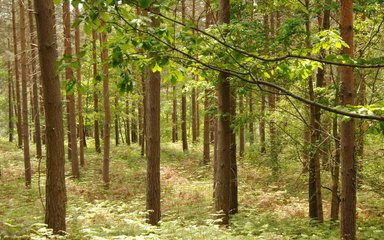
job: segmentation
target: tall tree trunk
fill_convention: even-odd
[[[249,100],[248,104],[249,108],[249,114],[250,118],[249,127],[249,140],[251,146],[254,142],[254,126],[253,109],[253,96],[251,91],[249,94]],[[264,137],[265,135],[265,130],[264,132]]]
[[[260,110],[261,118],[259,124],[260,143],[260,152],[263,154],[267,153],[266,152],[266,136],[265,127],[266,123],[265,119],[266,103],[266,98],[264,92],[261,92],[261,105]],[[252,94],[251,92],[250,94]],[[251,115],[251,112],[250,113]]]
[[[129,110],[129,103],[128,98],[125,103],[125,112],[126,116],[125,121],[126,128],[125,129],[126,141],[127,145],[131,145],[130,132],[130,118],[129,113],[130,115]]]
[[[103,164],[103,177],[104,187],[108,190],[110,181],[109,174],[110,149],[110,129],[111,117],[109,97],[109,72],[108,57],[107,34],[106,32],[101,32],[101,40],[102,52],[101,56],[102,68],[103,90],[104,115],[104,133],[103,137],[104,141]],[[106,23],[102,22],[102,26]]]
[[[217,162],[215,190],[215,210],[218,214],[218,218],[221,219],[220,225],[228,225],[229,221],[230,199],[230,183],[231,155],[230,156],[231,138],[230,116],[231,110],[230,101],[227,101],[231,98],[229,79],[228,81],[229,74],[221,71],[218,78],[219,82],[217,85],[218,113],[219,116],[217,130]],[[230,0],[219,0],[219,24],[228,24],[230,20]]]
[[[343,121],[341,124],[341,148],[342,170],[342,181],[341,204],[341,226],[340,235],[342,239],[351,240],[356,239],[356,173],[355,150],[355,121],[351,119],[348,121]],[[343,40],[347,43],[349,47],[343,47],[342,54],[348,55],[353,57],[354,42],[353,31],[353,0],[341,0],[340,18],[341,36]],[[354,105],[354,94],[355,96],[354,83],[353,68],[349,67],[341,67],[340,75],[342,87],[341,86],[342,105]]]
[[[143,127],[141,147],[141,156],[145,156],[144,155],[146,144],[145,137],[146,139],[146,119],[147,117],[145,109],[146,109],[147,100],[147,96],[145,76],[145,72],[149,72],[144,70],[142,73],[141,77],[142,89],[143,95],[143,99],[142,106],[144,111],[143,112]]]
[[[236,133],[234,129],[231,129],[230,144],[230,159],[231,157],[230,164],[230,202],[229,213],[234,214],[238,213],[238,190],[237,171],[236,138]],[[236,115],[236,94],[232,86],[231,87],[230,108],[230,122],[233,122]]]
[[[64,148],[64,133],[62,115],[61,95],[59,79],[56,70],[57,54],[57,45],[54,27],[54,15],[52,15],[54,7],[53,1],[49,0],[34,0],[36,16],[37,30],[42,81],[43,94],[44,102],[46,126],[46,200],[45,223],[52,229],[55,234],[66,230],[66,224],[65,220],[66,214],[66,196],[65,173]]]
[[[192,142],[195,143],[197,142],[197,118],[197,105],[196,88],[194,87],[192,87],[191,100],[191,107],[192,133]],[[192,0],[192,23],[196,26],[195,18],[196,12],[196,0]],[[197,76],[195,75],[192,76],[193,80],[191,81],[195,81],[197,80]],[[195,33],[197,32],[193,31],[194,34],[197,34]]]
[[[210,159],[210,133],[211,123],[210,125],[211,119],[211,114],[209,114],[210,98],[211,97],[208,89],[205,90],[204,111],[204,127],[203,154],[203,163],[208,166]],[[208,29],[211,23],[211,18],[210,7],[211,1],[207,0],[205,4],[205,11],[206,15],[205,28]]]
[[[92,33],[92,51],[93,71],[93,75],[95,83],[94,86],[93,99],[94,97],[94,110],[96,117],[95,115],[94,122],[94,131],[95,145],[95,149],[97,153],[101,153],[100,141],[99,130],[99,126],[98,105],[98,100],[97,79],[97,75],[98,77],[97,70],[97,52],[96,47],[98,36],[97,37],[97,32],[95,29]]]
[[[181,112],[182,110],[181,116],[181,120],[182,138],[182,142],[183,150],[184,152],[188,151],[187,132],[186,112],[186,96],[184,90],[185,90],[185,86],[183,86],[182,89],[182,107]],[[185,0],[181,0],[182,6],[182,22],[185,23],[185,13],[186,11]]]
[[[148,224],[157,225],[160,219],[161,212],[160,207],[160,83],[161,79],[160,72],[149,71],[149,76],[146,83],[147,98],[146,107],[146,122],[147,156],[147,190],[146,209],[148,212]],[[160,21],[157,17],[152,17],[151,27],[156,28],[160,27]],[[151,57],[155,57],[157,53],[152,52],[148,55]],[[154,9],[157,13],[160,9]]]
[[[137,129],[137,118],[136,109],[136,105],[133,101],[132,104],[132,112],[131,127],[131,131],[132,137],[131,135],[132,143],[136,143],[138,142]]]
[[[172,122],[172,142],[174,143],[178,141],[178,135],[177,118],[177,106],[176,89],[176,85],[173,85],[172,91],[173,95],[173,105]]]
[[[118,99],[119,98],[115,97],[115,125],[114,123],[115,127],[115,145],[118,146],[119,144],[119,122],[118,105]]]
[[[29,142],[29,133],[28,110],[28,96],[27,75],[27,71],[26,46],[25,13],[25,9],[23,0],[19,0],[19,4],[20,14],[19,12],[20,20],[20,27],[21,49],[21,58],[22,80],[22,104],[23,140],[24,166],[25,164],[25,184],[27,188],[31,188],[31,170]]]
[[[8,72],[8,108],[9,112],[8,117],[8,128],[9,142],[13,142],[14,127],[13,112],[13,91],[12,76],[11,61],[9,58],[7,62]],[[10,41],[8,37],[8,48],[10,52],[11,50]]]
[[[69,141],[71,157],[70,156],[72,167],[72,173],[73,177],[78,178],[80,177],[78,157],[77,143],[76,124],[75,102],[75,98],[73,93],[67,95],[68,120],[69,132]],[[68,57],[72,56],[71,35],[71,31],[70,8],[70,0],[65,0],[63,3],[63,11],[64,33],[64,55]],[[66,81],[72,81],[73,76],[73,72],[71,68],[67,67],[65,70],[65,77]],[[69,58],[68,63],[71,61]]]
[[[83,113],[82,95],[79,87],[77,94],[78,93],[77,103],[78,111],[78,115],[79,123],[78,127],[79,135],[79,146],[80,164],[82,167],[85,165],[84,152],[84,126]],[[77,59],[77,60],[80,64],[80,29],[78,24],[75,30],[75,48]],[[77,82],[80,86],[81,82],[81,68],[79,67],[76,72],[76,76]],[[79,11],[78,6],[76,6],[75,11],[75,18],[78,19],[80,14]]]
[[[316,106],[311,105],[310,108],[310,140],[311,148],[309,152],[309,183],[308,187],[309,207],[309,217],[318,221],[319,222],[323,222],[323,212],[322,201],[321,188],[320,165],[319,152],[320,146],[318,145],[320,141],[321,132],[320,113],[320,109]],[[307,34],[306,42],[307,48],[310,48],[310,18],[309,13],[306,16],[306,36]],[[309,76],[308,80],[308,84],[309,94],[311,101],[315,101],[315,96],[313,86],[313,78]],[[318,69],[317,78],[317,87],[322,87],[324,80],[324,73],[322,69]],[[305,3],[307,9],[309,10],[309,0],[306,0]]]
[[[239,137],[239,155],[241,158],[244,157],[245,143],[244,127],[243,123],[241,123]],[[243,95],[240,95],[239,100],[239,113],[241,117],[243,117],[244,111],[244,99]]]
[[[270,120],[269,124],[270,144],[270,158],[272,169],[272,174],[274,178],[278,178],[279,172],[278,154],[277,137],[276,123],[274,119]],[[269,110],[272,115],[275,112],[276,106],[276,95],[274,92],[270,92],[268,96],[268,100]],[[276,13],[271,13],[270,16],[270,33],[273,38],[276,34],[275,29],[275,19]]]
[[[17,45],[18,45],[16,29],[16,8],[14,0],[12,0],[12,12],[13,44],[14,58],[15,78],[16,100],[17,111],[16,116],[17,114],[17,125],[18,143],[18,147],[21,148],[23,144],[22,125],[21,101],[20,87],[19,66],[18,53],[18,49]]]
[[[338,122],[337,117],[334,117],[333,122],[333,127],[332,132],[335,144],[335,154],[333,163],[331,168],[332,186],[331,191],[332,189],[331,206],[331,211],[330,215],[331,221],[337,221],[339,218],[339,207],[340,203],[339,190],[339,179],[340,157],[340,137],[338,131]],[[338,94],[337,93],[336,98],[337,99],[338,98]]]
[[[31,72],[32,70],[33,99],[34,113],[32,119],[34,120],[35,128],[35,137],[34,135],[36,146],[36,155],[39,160],[42,156],[41,130],[40,121],[40,117],[39,96],[38,87],[39,81],[37,76],[38,76],[36,65],[37,49],[36,39],[34,35],[35,33],[34,19],[33,15],[33,11],[30,10],[28,15],[29,15],[30,42],[31,48]],[[33,9],[32,0],[28,0],[28,5],[29,9]]]

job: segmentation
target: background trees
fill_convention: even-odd
[[[364,174],[364,154],[365,134],[370,134],[368,143],[382,134],[382,124],[373,120],[383,121],[381,96],[382,40],[381,3],[373,1],[369,4],[355,2],[353,14],[350,2],[319,1],[281,1],[277,2],[229,1],[209,2],[197,1],[162,1],[159,5],[153,1],[122,2],[114,1],[72,1],[73,9],[68,1],[61,2],[63,9],[57,8],[57,30],[65,32],[64,42],[58,41],[58,51],[66,50],[56,65],[58,75],[65,75],[60,94],[68,96],[68,115],[64,119],[70,134],[66,142],[71,152],[72,175],[78,179],[80,170],[77,161],[77,141],[80,141],[81,161],[84,148],[86,153],[103,152],[103,167],[94,163],[82,169],[85,175],[84,181],[88,181],[90,172],[95,172],[94,183],[102,181],[108,193],[115,191],[121,175],[109,170],[120,161],[115,158],[120,140],[129,144],[123,150],[133,154],[138,151],[147,158],[147,198],[148,222],[155,225],[160,221],[160,192],[165,190],[159,187],[167,167],[160,168],[160,154],[166,152],[168,142],[173,142],[171,152],[184,151],[183,158],[187,158],[196,151],[201,151],[196,165],[205,164],[204,173],[214,170],[214,190],[214,213],[218,213],[223,224],[229,224],[229,212],[235,213],[247,204],[246,197],[236,197],[248,192],[247,185],[241,186],[242,182],[237,180],[237,155],[243,157],[239,165],[239,179],[253,171],[241,164],[252,164],[265,170],[269,183],[279,189],[288,189],[293,181],[286,178],[293,175],[306,184],[308,215],[320,223],[327,220],[327,204],[331,203],[332,220],[338,219],[338,206],[341,199],[342,209],[356,209],[354,191],[349,195],[346,190],[356,189],[355,178],[363,183],[367,181],[354,173],[355,161]],[[12,29],[14,48],[3,54],[6,61],[13,58],[12,84],[6,84],[8,95],[14,104],[7,107],[7,124],[13,122],[21,123],[21,102],[17,100],[19,65],[22,72],[23,111],[24,115],[23,128],[26,132],[23,147],[27,151],[29,139],[38,144],[37,133],[34,139],[28,137],[28,127],[40,132],[38,125],[31,125],[29,120],[38,118],[38,73],[39,67],[26,57],[27,45],[33,54],[33,27],[29,28],[31,39],[27,39],[23,24],[21,10],[20,14],[4,15]],[[348,210],[351,216],[342,215],[342,237],[354,239],[356,213]],[[340,152],[343,172],[342,197],[338,196]],[[353,140],[356,124],[349,118],[359,118],[358,142]],[[75,34],[76,57],[72,55],[70,38]],[[198,139],[204,130],[204,155]],[[28,61],[32,63],[30,79],[26,74]],[[355,159],[354,150],[358,143],[360,158]],[[117,148],[110,145],[110,137],[115,137]],[[328,188],[332,191],[332,198],[323,190]],[[31,95],[24,96],[29,85],[33,86],[29,91]],[[355,33],[355,45],[351,40],[351,32]],[[358,96],[358,105],[354,104],[353,95]],[[357,23],[354,28],[349,27],[354,19]],[[182,141],[178,142],[178,127]],[[348,175],[345,167],[351,170],[352,175]],[[235,141],[239,140],[238,154]],[[71,75],[75,70],[77,80]],[[75,106],[76,99],[78,103],[77,113]],[[204,119],[203,129],[199,124]],[[240,193],[236,191],[240,182]],[[368,151],[376,146],[369,145]],[[353,221],[347,224],[345,218]]]

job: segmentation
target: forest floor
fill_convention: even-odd
[[[239,213],[231,218],[231,225],[227,228],[221,228],[214,224],[212,190],[212,167],[202,165],[202,145],[195,145],[187,154],[183,153],[179,144],[162,144],[161,160],[162,216],[160,227],[154,227],[145,223],[145,199],[146,161],[140,154],[138,145],[128,146],[123,144],[111,148],[111,188],[104,191],[102,181],[102,155],[94,153],[94,147],[86,148],[86,166],[81,169],[81,177],[79,181],[70,177],[70,163],[66,167],[66,179],[68,200],[67,207],[67,232],[66,239],[335,239],[339,238],[338,223],[329,222],[330,194],[327,189],[323,189],[325,223],[321,224],[309,221],[307,217],[307,175],[302,173],[301,162],[293,160],[296,153],[281,153],[281,168],[278,180],[274,179],[268,166],[268,159],[260,156],[250,149],[244,159],[239,159]],[[22,151],[4,140],[0,140],[0,239],[46,239],[51,237],[51,232],[44,225],[44,209],[42,204],[44,200],[45,164],[43,158],[39,176],[38,171],[38,159],[32,158],[33,174],[32,189],[25,189]],[[374,155],[366,158],[368,163],[364,167],[364,182],[358,192],[358,239],[384,239],[384,201],[383,188],[384,166],[383,162],[384,150],[376,149]],[[323,186],[330,186],[329,173],[323,170]],[[88,146],[93,146],[93,141],[88,141]]]

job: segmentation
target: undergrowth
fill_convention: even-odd
[[[139,146],[120,145],[111,149],[111,188],[104,191],[102,181],[102,155],[94,153],[94,148],[86,149],[86,166],[81,169],[81,178],[77,180],[71,178],[69,161],[66,166],[66,177],[68,201],[67,206],[67,233],[63,236],[53,236],[51,231],[44,224],[44,210],[42,205],[44,201],[45,163],[42,159],[40,183],[37,172],[38,160],[32,158],[33,176],[32,188],[28,190],[24,188],[24,176],[22,151],[4,140],[0,140],[0,153],[2,157],[0,164],[0,239],[48,239],[52,238],[73,239],[335,239],[339,238],[338,223],[326,222],[320,225],[307,219],[307,176],[303,173],[301,164],[284,153],[280,158],[282,166],[279,179],[274,179],[263,157],[250,151],[244,159],[239,159],[239,213],[231,217],[231,225],[225,229],[215,224],[213,211],[212,166],[206,166],[202,164],[200,145],[193,145],[188,153],[183,153],[179,144],[163,143],[161,152],[162,220],[157,228],[145,223],[145,185],[146,175],[145,171],[146,161],[140,154]],[[381,239],[384,234],[384,199],[382,193],[382,185],[377,184],[383,176],[381,159],[367,153],[363,170],[365,178],[358,195],[358,239]],[[324,189],[324,216],[328,216],[330,194]],[[329,184],[329,174],[323,172],[323,185]],[[88,145],[92,147],[92,142],[88,140]],[[39,195],[39,184],[42,191]]]

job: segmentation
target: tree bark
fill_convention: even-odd
[[[115,127],[115,145],[118,146],[119,144],[119,122],[118,105],[118,99],[119,98],[115,97],[115,122],[114,120],[115,124],[114,123]]]
[[[230,144],[230,159],[231,157],[230,164],[230,203],[229,212],[230,214],[234,214],[238,213],[238,191],[237,170],[237,166],[236,137],[236,133],[234,129],[231,129]],[[231,85],[230,107],[230,123],[232,123],[233,122],[236,115],[236,94],[232,86]]]
[[[104,187],[108,190],[110,182],[109,172],[110,150],[110,129],[111,117],[109,97],[109,72],[108,55],[107,36],[107,32],[101,32],[101,41],[102,51],[101,56],[102,68],[103,90],[104,115],[104,133],[103,137],[104,141],[103,162],[103,177]],[[106,23],[102,22],[102,26]]]
[[[220,72],[218,78],[219,82],[217,85],[218,113],[219,116],[217,130],[217,160],[215,186],[215,205],[214,209],[218,215],[216,216],[222,220],[218,223],[224,225],[229,225],[230,198],[230,182],[231,156],[230,152],[231,142],[231,135],[230,118],[231,108],[229,100],[231,96],[230,90],[230,86],[228,78],[229,77],[228,73]],[[230,0],[219,0],[219,24],[228,24],[230,20]]]
[[[178,141],[178,137],[177,116],[177,104],[176,91],[176,87],[174,84],[172,89],[173,97],[173,105],[172,122],[172,142],[174,143]]]
[[[67,95],[67,105],[69,134],[69,138],[70,156],[72,169],[72,173],[73,177],[78,178],[80,177],[77,144],[76,123],[75,102],[75,98],[73,93]],[[72,54],[71,37],[71,30],[70,7],[70,0],[65,0],[63,3],[63,12],[64,34],[64,55],[70,58]],[[73,76],[73,72],[71,68],[67,67],[65,70],[65,77],[66,81],[72,81]],[[72,60],[68,59],[68,63]]]
[[[186,96],[184,90],[185,90],[185,86],[182,86],[182,107],[181,112],[182,110],[181,116],[181,120],[182,138],[182,142],[183,150],[184,152],[188,151],[187,131],[186,114]],[[181,0],[182,6],[182,22],[185,23],[185,13],[186,11],[185,0]]]
[[[97,32],[95,29],[92,33],[92,51],[93,67],[94,87],[93,97],[94,101],[94,110],[95,114],[94,123],[94,131],[95,145],[95,149],[97,153],[101,153],[100,141],[99,130],[98,101],[97,78],[98,74],[97,73],[97,51],[96,47],[98,36],[97,37]]]
[[[83,168],[85,164],[84,151],[84,124],[83,113],[82,94],[79,87],[77,92],[78,96],[77,101],[78,113],[79,125],[78,123],[79,139],[79,146],[80,164]],[[77,62],[78,61],[80,66],[81,66],[80,61],[80,29],[78,25],[75,30],[75,50],[77,58]],[[81,67],[79,67],[76,72],[76,77],[78,86],[79,85],[81,85]],[[78,19],[80,14],[79,11],[78,6],[76,6],[75,11],[75,18]]]
[[[241,123],[239,137],[239,155],[241,158],[244,157],[245,143],[244,127],[243,123]],[[243,95],[240,95],[239,100],[239,113],[241,117],[243,117],[244,111],[244,99]]]
[[[30,34],[31,56],[31,65],[32,79],[33,91],[32,89],[34,113],[32,117],[34,121],[35,129],[35,133],[34,137],[36,145],[36,155],[39,160],[42,156],[42,150],[41,135],[40,116],[39,97],[38,86],[39,82],[38,77],[37,79],[38,74],[36,66],[37,64],[36,60],[37,54],[37,46],[36,39],[34,36],[35,30],[33,13],[30,9],[33,9],[32,0],[28,0],[28,6],[30,10],[28,15],[29,15],[29,26]]]
[[[249,108],[249,114],[250,118],[249,127],[249,142],[251,146],[254,142],[254,127],[253,110],[253,97],[252,92],[250,92],[249,97],[249,104],[248,102]],[[265,131],[264,132],[264,138],[265,136]],[[265,129],[265,127],[263,128]]]
[[[353,119],[341,122],[341,148],[342,170],[342,181],[341,204],[341,225],[340,236],[342,239],[351,240],[356,239],[356,172],[355,149],[355,123]],[[347,43],[349,47],[343,47],[342,54],[353,57],[354,42],[353,29],[353,0],[341,0],[340,18],[341,36],[343,40]],[[343,106],[350,105],[354,105],[354,94],[355,96],[354,83],[353,68],[349,67],[341,67],[340,75],[342,87],[341,86],[342,104]]]
[[[54,233],[59,233],[66,230],[66,224],[65,220],[66,212],[66,200],[64,148],[64,132],[63,127],[61,97],[60,84],[56,69],[57,55],[58,57],[54,25],[54,15],[52,15],[54,7],[53,1],[49,0],[35,0],[34,3],[36,15],[37,31],[42,81],[42,85],[44,102],[46,126],[46,202],[45,223],[52,229]]]
[[[17,125],[16,123],[18,138],[18,147],[21,148],[23,144],[22,123],[21,101],[20,86],[19,68],[18,49],[18,45],[16,29],[16,9],[15,2],[16,1],[12,0],[12,17],[13,39],[14,62],[15,74],[15,82],[16,98],[17,114],[16,112],[17,118]]]
[[[19,12],[20,20],[20,28],[21,50],[21,59],[22,81],[22,105],[23,139],[23,151],[24,155],[25,175],[25,184],[27,188],[31,188],[31,166],[30,159],[29,132],[28,109],[28,97],[27,74],[26,44],[25,15],[25,9],[23,0],[19,0],[19,4],[20,14]]]
[[[14,127],[13,112],[14,108],[13,103],[13,91],[12,74],[11,61],[9,58],[7,62],[8,72],[8,116],[8,128],[9,142],[13,142]],[[11,50],[10,41],[8,37],[8,48],[10,52]]]
[[[160,220],[161,211],[160,208],[160,83],[161,79],[160,72],[156,72],[150,71],[146,84],[147,97],[146,108],[146,129],[147,151],[147,192],[146,209],[148,212],[148,223],[152,225],[157,225]],[[158,18],[152,17],[151,27],[156,28],[160,27],[160,22]],[[157,53],[151,51],[149,55],[151,57],[155,57]],[[160,9],[153,9],[157,12]]]

